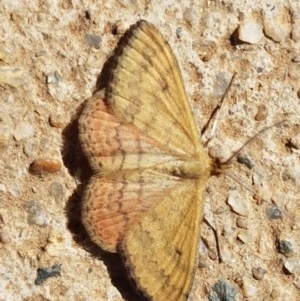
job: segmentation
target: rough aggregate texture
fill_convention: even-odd
[[[91,96],[103,65],[127,27],[142,17],[155,24],[169,42],[180,64],[187,91],[193,106],[198,124],[202,128],[223,94],[233,73],[237,73],[220,113],[217,126],[208,147],[219,146],[225,154],[234,152],[256,133],[265,127],[283,120],[288,121],[283,125],[273,128],[260,135],[242,151],[256,164],[251,170],[235,162],[227,173],[234,175],[242,185],[223,175],[211,178],[207,186],[205,211],[214,211],[214,218],[204,218],[214,222],[202,223],[203,243],[199,246],[200,260],[206,264],[197,270],[189,300],[206,300],[215,282],[224,279],[237,290],[236,300],[299,301],[300,289],[300,198],[300,102],[299,98],[300,68],[300,33],[299,1],[274,1],[178,1],[73,1],[7,0],[0,3],[0,200],[0,300],[26,301],[95,300],[137,300],[135,293],[130,290],[124,271],[117,256],[104,253],[91,243],[80,223],[80,194],[90,171],[78,144],[76,121],[85,99]],[[247,235],[243,231],[246,244],[238,238],[239,230],[236,226],[237,215],[226,202],[229,196],[247,201]],[[249,44],[239,40],[236,34],[239,26],[248,22],[255,22],[263,27],[264,37],[257,43]],[[56,172],[34,175],[29,172],[30,163],[39,158],[49,158],[62,163],[62,168]],[[61,264],[60,276],[49,278],[40,285],[35,285],[38,268],[50,268]],[[207,251],[217,249],[212,229],[208,224],[217,229],[223,262],[209,257]],[[277,243],[282,240],[291,241],[293,253],[288,259],[279,250]],[[270,220],[265,212],[273,203],[282,211],[282,218]],[[266,105],[268,116],[260,122],[254,118],[260,105]],[[252,275],[252,268],[260,268],[266,271],[262,281],[255,280]],[[96,48],[86,41],[86,35],[101,37]],[[252,185],[252,177],[257,171],[263,176],[259,185]],[[263,201],[259,200],[241,185],[257,190]]]

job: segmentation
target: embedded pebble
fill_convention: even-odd
[[[263,179],[263,175],[260,173],[256,171],[253,173],[252,179],[253,181],[254,186],[255,185],[261,185]]]
[[[299,88],[297,92],[297,96],[300,100],[300,89]]]
[[[7,232],[7,231],[2,230],[1,232],[0,230],[0,242],[4,244],[9,243],[11,240]]]
[[[233,211],[241,215],[245,216],[249,214],[249,211],[247,202],[244,200],[237,199],[237,198],[233,196],[229,196],[227,202]]]
[[[50,195],[56,199],[57,200],[62,200],[64,196],[65,192],[64,186],[60,183],[58,182],[55,182],[51,183],[49,190]]]
[[[37,143],[32,142],[32,140],[29,140],[25,142],[23,146],[23,151],[26,156],[30,158],[31,157],[32,157],[37,154],[38,150],[38,148],[36,144]]]
[[[30,164],[29,169],[30,173],[34,174],[35,175],[43,175],[49,173],[54,173],[60,171],[61,167],[61,162],[55,159],[36,159]]]
[[[209,267],[207,263],[207,257],[205,256],[201,256],[201,254],[198,258],[198,263],[197,267],[200,268],[207,268]]]
[[[213,260],[217,260],[218,256],[217,251],[216,253],[216,249],[210,248],[208,250],[208,257]]]
[[[236,228],[235,230],[235,227],[232,226],[230,222],[227,222],[223,227],[222,231],[222,235],[227,236],[232,236],[235,232]]]
[[[102,44],[102,37],[98,35],[88,34],[86,34],[85,37],[85,41],[88,46],[96,49],[100,49]]]
[[[234,301],[237,294],[237,290],[232,286],[231,286],[224,280],[218,280],[214,285],[208,297],[209,301],[224,301],[222,300],[229,301]]]
[[[300,259],[296,258],[291,258],[287,259],[284,263],[284,267],[288,272],[292,274],[299,273],[300,273]]]
[[[66,118],[65,114],[63,115],[64,114],[59,115],[55,115],[51,114],[49,117],[49,124],[54,127],[59,128],[63,128],[65,126],[66,122]]]
[[[47,76],[47,79],[46,80],[47,84],[56,84],[60,82],[61,80],[61,76],[57,73],[59,72],[55,71],[51,73],[50,72]]]
[[[263,28],[260,24],[253,22],[249,22],[247,23],[241,24],[238,29],[238,37],[241,41],[252,44],[258,43],[263,37]]]
[[[176,35],[179,40],[182,36],[182,27],[177,27],[176,30]]]
[[[116,22],[114,30],[116,34],[121,35],[125,33],[129,26],[130,25],[126,22],[122,20]]]
[[[257,109],[257,112],[255,116],[255,120],[258,121],[262,121],[266,119],[268,115],[268,110],[266,106],[264,105],[259,105]]]
[[[25,205],[25,209],[26,209],[28,215],[27,218],[29,224],[35,224],[39,226],[45,226],[43,225],[47,224],[46,215],[43,207],[39,202],[35,201],[31,201]]]
[[[265,35],[271,39],[276,42],[284,42],[284,41],[289,39],[291,31],[292,25],[291,19],[292,11],[290,11],[286,8],[278,5],[273,5],[275,6],[270,9],[265,10],[264,17],[264,31]]]
[[[237,161],[238,163],[246,165],[249,169],[252,169],[255,165],[247,156],[240,154],[238,154],[237,159]]]
[[[22,72],[19,68],[5,67],[7,66],[3,67],[1,65],[0,70],[0,84],[7,84],[11,86],[12,87],[17,88],[25,84],[24,77]]]
[[[248,229],[249,224],[248,223],[248,219],[244,217],[239,216],[237,219],[236,223],[238,227],[244,229]]]
[[[243,229],[239,230],[239,231],[237,236],[239,240],[245,244],[249,244],[251,242],[252,238],[251,234],[249,233],[250,232],[244,229]]]
[[[279,249],[280,253],[284,254],[287,257],[291,257],[294,253],[293,246],[291,242],[286,240],[280,240],[279,243]]]
[[[266,20],[265,19],[264,26],[264,31],[267,37],[271,38],[273,41],[278,42],[284,42],[289,36],[291,31],[291,27],[289,23],[282,22],[278,22],[274,21],[274,19]]]
[[[282,219],[283,218],[283,214],[281,210],[275,205],[270,205],[267,209],[266,211],[267,215],[270,220],[278,219]]]
[[[221,258],[222,262],[231,266],[233,266],[236,262],[235,258],[233,257],[232,252],[227,249],[223,248],[221,252]]]
[[[183,19],[187,22],[191,24],[195,22],[198,18],[198,14],[196,10],[192,8],[188,8],[184,11],[183,15]]]
[[[267,271],[264,269],[260,267],[256,268],[253,268],[252,271],[253,278],[257,280],[262,280]]]
[[[20,122],[15,128],[13,135],[16,141],[18,141],[32,137],[34,134],[34,127],[30,124],[26,122]]]
[[[217,145],[210,147],[208,151],[210,156],[213,158],[217,158],[222,162],[226,160],[230,155],[230,151],[226,148],[222,147],[221,145],[217,144]]]
[[[258,291],[257,287],[254,285],[253,285],[251,281],[245,278],[244,280],[243,278],[243,290],[244,296],[248,298],[253,297],[257,295]]]
[[[215,96],[221,97],[223,96],[227,89],[232,77],[232,75],[226,72],[218,72],[215,77],[213,88],[213,92]]]
[[[20,188],[18,184],[17,183],[13,183],[15,184],[10,185],[8,191],[10,193],[15,197],[19,197],[20,195]]]
[[[50,268],[46,268],[42,267],[37,269],[37,278],[35,279],[35,283],[36,285],[40,285],[49,278],[52,277],[57,277],[62,275],[60,273],[62,264],[55,264]]]

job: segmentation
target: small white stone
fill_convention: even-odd
[[[285,261],[284,266],[288,272],[292,274],[299,273],[300,273],[300,259],[298,258],[290,258]]]
[[[237,236],[239,240],[245,244],[249,244],[251,241],[252,237],[249,232],[250,231],[244,230],[246,229],[241,229],[240,231],[239,229],[238,235],[239,236]]]
[[[26,204],[25,208],[28,214],[28,223],[30,224],[34,224],[39,226],[43,226],[47,224],[46,214],[43,207],[39,202],[35,201],[31,201],[27,204]]]
[[[1,65],[0,70],[0,83],[8,84],[9,85],[16,88],[23,85],[24,83],[24,78],[23,73],[19,68],[15,68],[4,66],[3,68]]]
[[[34,157],[38,152],[38,148],[36,143],[32,142],[32,140],[28,140],[24,143],[23,150],[24,154],[28,157]]]
[[[249,211],[247,203],[245,200],[236,199],[234,196],[229,196],[227,202],[234,212],[238,213],[239,214],[244,216],[248,215]]]
[[[257,295],[258,290],[256,286],[252,284],[250,280],[246,279],[243,279],[243,288],[244,296],[250,298],[248,297],[253,297]]]
[[[226,160],[230,155],[231,154],[229,148],[220,144],[213,145],[215,146],[210,147],[208,151],[210,156],[213,158],[217,158],[222,162]]]
[[[263,37],[263,29],[261,25],[257,23],[253,22],[249,22],[240,25],[238,31],[238,36],[241,41],[246,42],[252,44],[258,43]]]
[[[30,222],[39,226],[43,226],[47,224],[45,216],[42,211],[40,214],[33,215],[31,218]]]
[[[11,194],[15,197],[19,197],[21,192],[20,189],[19,185],[15,183],[11,184],[11,185],[8,190],[9,193]]]
[[[67,123],[66,119],[66,114],[50,114],[49,119],[49,124],[54,127],[59,128],[61,128],[65,127],[66,123]]]
[[[232,255],[232,251],[231,253],[227,248],[226,250],[225,248],[221,250],[221,256],[222,262],[231,266],[233,266],[234,265],[236,261]]]
[[[65,188],[61,183],[57,182],[52,182],[49,189],[49,194],[54,198],[57,200],[62,200],[65,194]]]
[[[286,40],[289,36],[291,31],[290,24],[284,23],[274,22],[274,20],[272,19],[270,20],[266,20],[264,23],[264,31],[266,35],[274,41],[277,42],[282,42]]]
[[[183,14],[183,18],[186,22],[190,23],[194,23],[198,17],[197,12],[195,9],[191,8],[187,8],[184,12]]]
[[[116,33],[120,35],[125,33],[128,28],[129,28],[129,24],[123,20],[120,20],[116,22],[115,30],[116,28]]]
[[[253,178],[253,183],[256,185],[261,185],[263,179],[263,175],[262,174],[258,172],[254,172],[253,175],[252,180]]]
[[[32,125],[28,123],[24,122],[20,122],[16,127],[14,133],[14,138],[18,141],[32,137],[34,133],[34,129]]]
[[[220,72],[216,74],[214,82],[213,90],[213,94],[218,97],[219,97],[223,96],[227,89],[230,83],[232,76],[226,72]]]
[[[61,76],[57,73],[59,72],[55,71],[53,72],[48,74],[47,77],[47,83],[50,84],[56,84],[60,82],[61,80]]]
[[[236,228],[231,224],[232,223],[228,221],[228,222],[225,223],[223,228],[222,231],[222,235],[226,236],[227,237],[231,237],[235,234]]]

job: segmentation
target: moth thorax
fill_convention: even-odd
[[[195,179],[202,178],[208,179],[211,173],[212,167],[210,158],[204,158],[207,160],[203,160],[199,161],[197,160],[183,161],[172,169],[172,175],[183,178]]]

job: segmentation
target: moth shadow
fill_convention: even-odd
[[[124,299],[128,301],[147,301],[138,291],[130,278],[120,255],[103,251],[102,249],[92,242],[81,221],[81,217],[82,195],[88,183],[89,178],[92,176],[92,171],[80,145],[78,137],[78,118],[84,106],[83,104],[78,110],[77,114],[67,127],[63,131],[63,141],[62,156],[64,164],[68,169],[70,174],[74,177],[78,179],[79,184],[68,200],[65,209],[68,221],[67,226],[72,235],[75,242],[93,256],[100,260],[102,260],[106,266],[111,279],[112,284],[118,289]]]

